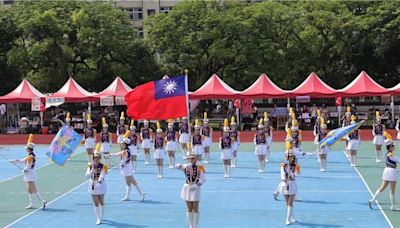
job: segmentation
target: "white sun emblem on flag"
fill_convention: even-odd
[[[170,94],[174,93],[177,89],[177,83],[174,81],[169,81],[167,82],[166,82],[163,89],[164,89],[164,93],[166,94]]]

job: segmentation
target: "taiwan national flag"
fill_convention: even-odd
[[[134,119],[163,120],[183,117],[188,115],[188,99],[187,76],[177,76],[179,77],[167,78],[150,82],[137,86],[125,96],[128,116]]]

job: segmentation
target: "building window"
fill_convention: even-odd
[[[3,3],[5,5],[13,4],[15,2],[12,0],[4,0]]]
[[[142,20],[143,18],[143,13],[142,8],[124,8],[124,11],[128,13],[128,14],[132,20]]]
[[[142,38],[144,37],[144,34],[143,27],[139,28],[137,28],[139,36]]]
[[[155,15],[153,14],[157,14],[156,13],[155,9],[148,9],[147,11],[147,15],[150,16]]]
[[[160,13],[168,14],[170,10],[171,12],[172,8],[173,7],[161,7],[160,9]]]

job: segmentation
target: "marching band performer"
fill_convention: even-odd
[[[67,126],[72,130],[73,130],[73,127],[71,125],[71,121],[70,112],[67,112],[65,120],[65,124],[62,120],[58,119],[58,120],[61,124],[62,126],[66,125]]]
[[[102,130],[100,134],[101,147],[100,152],[103,153],[105,159],[105,163],[109,166],[109,157],[106,155],[110,154],[112,145],[112,140],[111,142],[112,136],[112,135],[108,130],[108,125],[104,116],[102,119]]]
[[[188,151],[187,146],[187,145],[189,142],[189,127],[187,117],[182,117],[181,121],[179,124],[179,143],[181,144],[182,148],[183,157],[181,158],[185,159]]]
[[[345,127],[351,124],[351,107],[349,106],[348,105],[346,109],[345,118],[343,120],[342,127]],[[350,153],[348,149],[349,145],[348,147],[349,142],[347,138],[348,137],[344,137],[345,141],[345,151],[346,157],[350,158]]]
[[[376,111],[376,122],[373,126],[372,133],[374,137],[373,139],[373,143],[375,146],[376,158],[376,162],[379,163],[381,162],[381,149],[382,145],[384,142],[383,132],[385,131],[385,126],[381,124],[381,119],[379,111]]]
[[[104,198],[106,193],[106,189],[105,177],[108,171],[108,166],[101,163],[101,158],[100,149],[101,145],[99,142],[96,146],[96,149],[93,156],[93,163],[88,163],[88,167],[86,171],[86,177],[90,179],[88,188],[88,192],[92,195],[92,199],[94,203],[94,210],[96,218],[96,224],[99,225],[103,219],[105,206],[104,202]]]
[[[238,154],[240,142],[239,133],[237,130],[237,124],[234,116],[231,117],[230,130],[230,136],[232,139],[232,152],[231,167],[234,168],[236,167],[237,154]]]
[[[224,121],[223,134],[221,138],[220,136],[219,143],[221,153],[220,157],[223,161],[224,169],[224,177],[229,179],[230,175],[230,164],[232,157],[232,139],[230,136],[229,122],[227,118]]]
[[[264,120],[260,119],[258,127],[258,131],[256,133],[254,138],[254,142],[256,146],[255,149],[255,153],[258,158],[259,162],[259,173],[264,173],[265,169],[265,158],[267,149],[266,147],[266,143],[267,141],[264,129],[263,121]]]
[[[189,228],[197,228],[198,223],[199,219],[199,206],[201,191],[201,185],[205,183],[206,180],[204,167],[200,164],[196,163],[197,156],[193,154],[189,154],[187,157],[188,161],[188,164],[177,164],[176,168],[183,171],[185,175],[185,182],[182,189],[180,196],[186,203],[187,209],[187,216],[189,224]]]
[[[397,178],[397,163],[400,163],[400,159],[394,154],[395,152],[395,147],[394,143],[390,134],[385,131],[385,138],[386,138],[385,142],[387,150],[386,157],[386,167],[383,172],[382,179],[382,183],[380,187],[375,193],[373,197],[368,203],[369,206],[372,210],[372,205],[376,202],[381,194],[387,187],[388,186],[390,186],[390,197],[391,205],[390,209],[393,211],[397,211],[395,200],[395,194]]]
[[[129,139],[130,133],[130,131],[127,131],[124,135],[123,142],[121,143],[121,147],[123,148],[121,152],[113,153],[104,156],[111,157],[121,157],[120,170],[121,175],[125,178],[126,186],[126,190],[124,198],[120,199],[123,201],[129,201],[130,199],[131,185],[134,185],[136,188],[141,197],[141,200],[144,201],[146,193],[141,190],[134,176],[133,175],[131,161],[130,162],[131,157],[131,153],[129,147],[131,143],[131,140]]]
[[[348,151],[350,151],[350,158],[351,166],[354,167],[356,166],[357,152],[357,151],[360,146],[361,141],[359,131],[358,129],[357,129],[352,132],[353,133],[348,134],[347,138],[348,144]],[[353,115],[352,114],[350,124],[355,124],[356,122],[356,117]]]
[[[148,120],[144,120],[143,122],[143,126],[140,133],[142,144],[142,148],[144,149],[145,161],[145,165],[149,165],[150,163],[150,150],[153,136],[152,135],[152,131],[149,127],[149,122]]]
[[[317,116],[315,122],[313,131],[314,139],[314,144],[317,145],[318,145],[319,141],[318,142],[318,137],[320,130],[320,123],[321,115],[321,111],[318,107],[317,109]]]
[[[123,138],[124,134],[126,131],[127,130],[125,126],[125,119],[124,112],[121,112],[119,122],[117,126],[116,135],[117,133],[117,143],[120,144],[122,143]]]
[[[131,119],[130,128],[130,134],[129,138],[131,141],[131,143],[129,147],[131,155],[131,159],[132,169],[133,173],[136,173],[137,161],[137,157],[139,154],[140,149],[139,138],[136,133],[136,126],[134,125],[134,121],[135,120]]]
[[[33,135],[31,134],[30,133],[26,147],[27,155],[26,157],[22,159],[10,160],[11,163],[24,163],[25,165],[23,169],[22,168],[23,176],[23,180],[27,183],[29,200],[29,205],[24,208],[29,209],[33,209],[34,207],[32,200],[32,195],[35,194],[37,198],[41,201],[43,210],[45,209],[47,201],[43,199],[41,195],[37,189],[35,183],[37,178],[35,170],[36,156],[34,152],[35,145],[33,142]]]
[[[301,143],[302,137],[301,133],[303,133],[299,129],[298,123],[294,113],[292,113],[292,125],[290,129],[292,138],[291,143],[292,141],[292,149],[295,154],[301,153],[302,149],[301,148]]]
[[[269,162],[270,152],[271,147],[273,138],[272,131],[273,130],[270,124],[269,118],[268,117],[268,113],[266,112],[264,112],[264,117],[263,122],[264,120],[264,130],[266,137],[266,150],[265,162]]]
[[[327,162],[327,154],[329,151],[329,147],[327,146],[322,146],[324,147],[318,146],[318,152],[320,159],[320,171],[322,172],[326,172]],[[320,131],[318,141],[319,142],[327,136],[327,126],[323,117],[322,116],[320,123]]]
[[[174,124],[172,119],[171,118],[168,122],[168,125],[166,133],[166,138],[165,138],[167,142],[166,145],[166,149],[168,153],[169,163],[169,168],[174,168],[175,160],[175,153],[177,149],[177,136],[176,132],[173,127],[173,123]]]
[[[197,161],[201,161],[203,152],[203,148],[202,141],[203,137],[200,132],[200,123],[199,119],[196,119],[195,122],[194,131],[193,133],[191,142],[193,146],[192,152],[197,156]]]
[[[288,119],[285,125],[285,131],[286,131],[290,128],[291,128],[292,121],[293,117],[292,119],[294,112],[294,111],[292,107],[290,107],[288,117]]]
[[[295,222],[295,220],[293,217],[293,205],[296,193],[297,193],[297,185],[295,180],[296,176],[300,174],[300,167],[296,162],[296,157],[291,153],[287,153],[286,156],[287,162],[281,164],[281,178],[283,185],[283,195],[284,195],[287,207],[286,225],[289,225]]]
[[[165,143],[165,139],[162,134],[163,132],[163,130],[161,128],[159,121],[158,120],[156,124],[157,126],[154,142],[154,158],[156,161],[157,169],[158,171],[157,178],[163,178],[163,160],[165,157],[165,152],[164,147]]]
[[[87,114],[87,119],[86,121],[87,125],[84,129],[84,135],[85,145],[84,143],[87,152],[88,160],[89,163],[92,163],[93,159],[93,154],[96,143],[96,136],[95,138],[96,131],[92,126],[91,114]]]
[[[207,114],[208,113],[204,112],[203,127],[202,125],[201,133],[203,137],[203,143],[205,162],[203,163],[207,164],[209,163],[210,157],[210,148],[212,144],[212,129],[209,125],[209,121],[207,118]]]

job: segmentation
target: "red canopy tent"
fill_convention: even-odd
[[[340,92],[342,96],[348,97],[353,96],[374,96],[387,95],[391,93],[391,90],[385,88],[380,85],[376,82],[364,71],[362,71],[351,83],[344,88],[337,91]]]
[[[283,90],[276,85],[275,83],[271,81],[265,73],[263,73],[252,85],[245,90],[240,93],[240,97],[243,98],[282,98],[287,97],[287,91]]]
[[[25,79],[13,90],[13,91],[5,95],[0,97],[0,103],[31,103],[33,97],[34,98],[40,98],[44,101],[45,96],[40,92]]]
[[[97,94],[91,93],[82,88],[73,78],[69,78],[67,82],[64,84],[62,88],[55,93],[48,97],[48,98],[52,99],[53,98],[57,99],[58,98],[64,99],[64,102],[68,102],[72,103],[83,102],[97,101],[100,99],[94,96]]]
[[[312,72],[298,87],[288,92],[291,97],[297,96],[301,96],[320,97],[334,97],[338,96],[339,93],[334,89],[321,80],[316,73]]]
[[[115,98],[116,101],[114,102],[118,105],[121,104],[121,105],[125,104],[124,96],[125,98],[125,96],[132,88],[127,85],[118,75],[113,82],[105,89],[101,92],[94,96],[101,99],[105,97],[110,97]]]
[[[189,98],[192,99],[233,99],[237,98],[240,93],[240,92],[233,89],[223,81],[215,74],[214,73],[211,77],[205,84],[195,91],[191,93],[189,93]]]
[[[400,83],[395,86],[389,89],[390,90],[392,95],[400,95]]]

